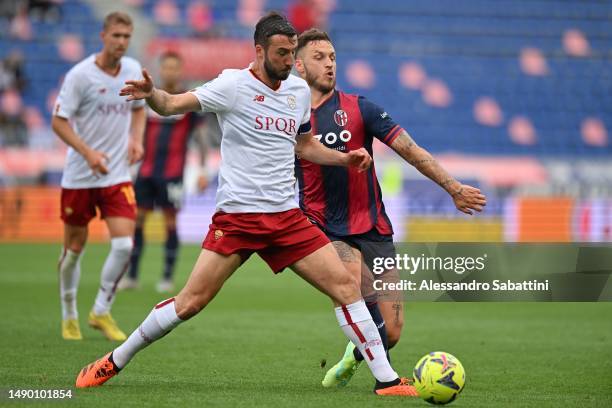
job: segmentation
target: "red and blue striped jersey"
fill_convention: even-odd
[[[296,176],[298,180],[300,207],[309,218],[334,235],[343,236],[365,233],[374,228],[382,235],[393,235],[392,225],[385,210],[374,164],[367,171],[359,173],[357,169],[337,166],[321,166],[296,157]],[[335,91],[332,95],[311,113],[311,122],[313,134],[327,147],[343,152],[364,148],[373,156],[372,144],[375,137],[389,146],[398,137],[402,129],[382,108],[361,96]]]
[[[144,178],[173,179],[182,178],[185,166],[188,141],[195,128],[201,123],[202,118],[196,114],[191,112],[186,114],[163,117],[149,109],[145,132],[143,162],[139,171],[139,177]]]

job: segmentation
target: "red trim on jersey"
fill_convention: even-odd
[[[279,80],[276,88],[270,86],[261,79],[252,69],[253,68],[249,68],[249,71],[255,78],[274,91],[277,91],[280,87],[282,83],[283,82]]]
[[[172,297],[160,303],[155,306],[155,309],[159,309],[165,306],[170,303],[174,302],[176,298]]]
[[[97,55],[94,59],[94,64],[104,73],[112,77],[117,77],[119,74],[121,70],[121,64],[120,62],[115,73],[113,74],[112,74],[107,71],[99,64],[97,60]]]
[[[153,173],[155,164],[155,148],[162,126],[160,120],[148,120],[146,128],[145,147],[145,156],[141,167],[139,172],[142,177],[151,177]]]
[[[168,153],[169,153],[164,171],[164,178],[170,178],[177,177],[182,174],[184,166],[184,151],[189,135],[191,118],[187,115],[186,115],[174,125],[169,140]]]
[[[369,214],[370,204],[368,198],[368,171],[359,172],[357,168],[349,167],[348,190],[348,198],[347,209],[348,213],[347,226],[349,234],[361,233],[370,230],[373,226],[370,217],[363,217],[362,214]],[[339,107],[347,114],[348,120],[344,129],[351,131],[351,138],[346,144],[347,152],[362,148],[365,144],[365,132],[357,130],[364,128],[363,118],[359,107],[357,95],[349,95],[339,92]]]
[[[395,139],[399,134],[399,133],[402,129],[399,125],[395,125],[382,139],[385,144],[390,145]]]

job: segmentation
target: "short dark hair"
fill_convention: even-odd
[[[268,44],[269,38],[274,35],[280,34],[289,37],[297,36],[297,32],[291,23],[281,14],[275,11],[271,11],[260,19],[256,25],[254,35],[254,44],[263,46],[265,48]]]
[[[312,28],[303,32],[298,38],[298,44],[296,50],[297,55],[300,51],[302,49],[311,42],[316,41],[326,41],[332,43],[332,42],[327,32],[320,30],[316,28]]]
[[[103,25],[103,29],[105,30],[112,25],[117,24],[121,24],[129,26],[133,26],[132,19],[128,14],[123,12],[116,11],[112,12],[105,17]]]
[[[168,50],[164,52],[159,56],[159,61],[162,62],[167,59],[172,58],[177,60],[182,63],[183,59],[181,55],[175,51],[169,50]]]

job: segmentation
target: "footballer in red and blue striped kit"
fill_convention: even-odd
[[[301,207],[309,217],[328,232],[337,236],[345,236],[366,233],[374,228],[382,235],[391,235],[393,232],[390,220],[386,214],[374,165],[364,172],[335,166],[320,166],[296,157],[296,174],[298,178]],[[312,109],[311,118],[312,132],[326,147],[345,152],[363,147],[372,155],[373,138],[377,138],[388,146],[399,136],[401,129],[383,109],[362,96],[348,94],[335,90],[317,107]]]
[[[299,184],[300,207],[312,222],[319,226],[331,241],[347,270],[360,279],[362,296],[377,327],[388,357],[388,350],[398,342],[403,324],[403,305],[400,293],[385,293],[384,303],[373,287],[372,263],[375,257],[395,257],[392,225],[386,213],[374,163],[365,171],[335,166],[317,165],[296,156],[296,174]],[[296,55],[296,70],[309,85],[311,92],[311,123],[314,136],[326,147],[346,153],[363,147],[373,157],[372,145],[375,137],[390,147],[407,162],[447,191],[453,200],[457,209],[468,214],[481,211],[486,204],[486,199],[478,189],[462,184],[449,175],[427,151],[416,144],[407,132],[391,118],[386,111],[365,97],[336,90],[336,56],[334,47],[328,34],[315,28],[300,34]],[[345,387],[363,360],[362,354],[349,342],[342,359],[328,371],[321,384],[325,387]],[[397,271],[391,269],[376,278],[393,282],[398,279]]]

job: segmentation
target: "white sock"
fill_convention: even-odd
[[[119,237],[111,239],[111,250],[105,261],[101,274],[101,280],[100,287],[95,300],[93,310],[95,315],[101,315],[109,312],[115,297],[116,287],[120,279],[127,269],[133,245],[133,241],[132,237]]]
[[[71,319],[78,319],[77,302],[76,303],[78,285],[80,278],[80,262],[81,254],[64,248],[58,264],[59,274],[60,297],[61,301],[62,315],[62,320]]]
[[[336,316],[341,327],[346,335],[362,354],[374,377],[381,382],[387,382],[395,380],[399,377],[390,365],[387,359],[384,347],[377,328],[373,321],[364,301],[360,301],[347,305],[335,308]]]
[[[128,338],[128,339],[113,351],[112,356],[114,362],[117,367],[122,368],[131,360],[136,353],[165,335],[177,326],[183,321],[178,316],[175,309],[174,297],[155,305],[155,307],[141,324]]]

